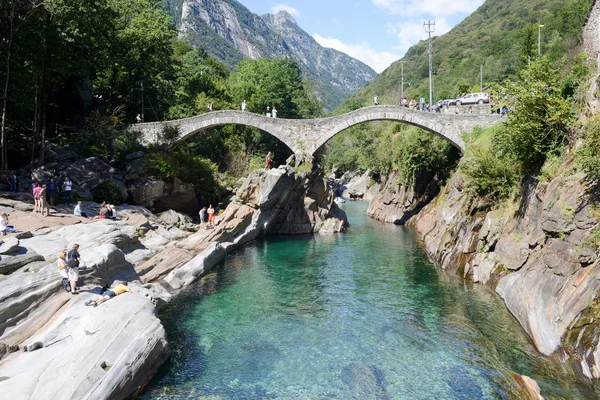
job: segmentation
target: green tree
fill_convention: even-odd
[[[575,114],[570,102],[562,97],[561,83],[559,79],[560,68],[549,61],[545,56],[541,59],[533,61],[530,66],[522,71],[520,82],[507,81],[505,85],[506,96],[502,102],[510,111],[505,129],[501,130],[495,137],[495,147],[501,154],[513,156],[518,163],[523,173],[533,172],[543,164],[547,155],[560,152],[568,142],[568,135],[575,118]]]
[[[284,118],[303,118],[316,116],[321,113],[321,107],[309,90],[307,84],[303,81],[301,71],[296,61],[289,59],[261,59],[257,60],[244,60],[238,64],[237,70],[229,79],[230,94],[237,105],[246,99],[248,111],[263,113],[267,106],[275,106],[278,110],[278,115]]]

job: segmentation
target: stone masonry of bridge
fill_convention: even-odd
[[[476,127],[487,128],[501,121],[503,116],[495,114],[486,115],[430,113],[397,106],[382,105],[362,108],[339,116],[315,119],[276,119],[253,113],[232,110],[211,112],[194,117],[170,121],[136,124],[134,130],[140,132],[142,144],[162,143],[161,134],[165,126],[178,126],[180,133],[178,140],[182,140],[205,129],[228,124],[238,124],[255,127],[276,137],[285,144],[296,154],[311,156],[324,144],[338,133],[354,125],[369,121],[384,120],[403,122],[434,133],[447,140],[462,152],[464,148],[462,132],[471,132]]]

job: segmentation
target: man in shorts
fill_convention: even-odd
[[[89,300],[84,304],[87,306],[93,306],[95,307],[100,304],[126,292],[131,292],[129,288],[124,284],[117,284],[114,288],[107,290],[100,296],[93,300]]]

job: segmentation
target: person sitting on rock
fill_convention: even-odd
[[[7,213],[3,213],[0,217],[0,235],[5,235],[8,233],[16,233],[14,226],[10,225],[9,224],[9,217]]]
[[[77,216],[88,218],[88,214],[83,211],[82,210],[82,203],[83,202],[79,201],[78,202],[74,209],[74,215]]]
[[[92,300],[88,300],[85,304],[87,306],[93,306],[95,307],[100,304],[126,292],[132,292],[125,284],[118,284],[113,288],[105,291],[98,297]]]
[[[105,202],[103,202],[100,209],[99,214],[99,215],[94,217],[93,220],[102,219],[104,219],[108,218],[109,214],[109,211]]]
[[[116,220],[117,218],[117,212],[115,206],[111,204],[108,208],[109,213],[108,218],[113,219],[111,220]]]

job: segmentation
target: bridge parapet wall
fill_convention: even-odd
[[[172,121],[137,124],[131,129],[138,130],[141,134],[141,140],[143,144],[158,143],[162,141],[161,135],[165,126],[178,126],[180,133],[179,140],[197,132],[213,127],[229,124],[238,124],[255,127],[276,137],[296,153],[312,155],[324,144],[338,133],[352,126],[369,121],[388,120],[407,123],[432,132],[444,138],[463,152],[464,144],[462,140],[462,132],[470,132],[477,126],[485,128],[501,121],[502,117],[495,114],[474,114],[432,113],[408,109],[403,107],[382,105],[359,109],[346,114],[326,118],[314,119],[276,119],[252,113],[239,111],[217,111],[190,118]]]

